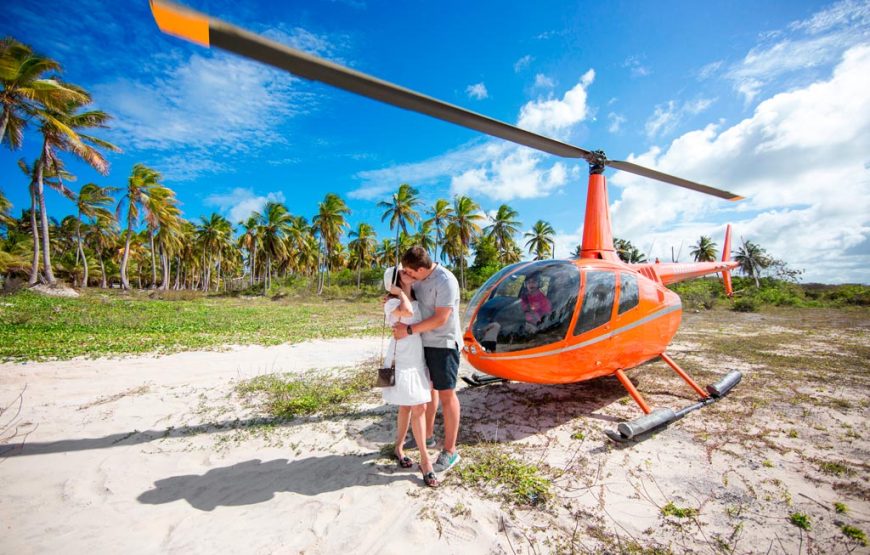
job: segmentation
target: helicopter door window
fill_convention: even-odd
[[[596,328],[610,321],[614,302],[615,282],[616,275],[612,272],[586,271],[586,286],[583,298],[582,310],[574,329],[574,336],[579,335]]]
[[[580,281],[579,271],[574,265],[566,261],[539,261],[524,266],[509,274],[482,303],[472,324],[472,334],[487,352],[507,352],[533,348],[563,340],[567,334],[577,301]]]
[[[639,299],[637,280],[635,275],[626,273],[620,273],[620,290],[618,314],[622,314],[638,305]]]

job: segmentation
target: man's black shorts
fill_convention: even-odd
[[[458,348],[452,348],[424,347],[424,353],[426,362],[434,388],[439,391],[456,389],[460,357]]]

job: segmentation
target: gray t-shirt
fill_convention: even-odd
[[[449,270],[438,264],[429,276],[423,280],[414,283],[413,288],[416,295],[421,314],[422,321],[434,316],[436,307],[449,307],[453,309],[446,323],[440,327],[430,331],[421,333],[421,337],[424,347],[456,348],[461,349],[463,345],[459,311],[460,299],[459,285],[457,279]]]

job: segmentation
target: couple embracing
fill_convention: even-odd
[[[415,245],[404,254],[399,269],[389,268],[384,275],[384,284],[390,294],[383,307],[394,334],[387,352],[386,367],[395,359],[396,385],[383,389],[384,400],[399,407],[394,457],[402,468],[410,468],[414,463],[404,453],[405,448],[418,446],[424,483],[432,488],[438,485],[437,473],[447,471],[459,462],[460,457],[456,447],[460,416],[460,404],[455,391],[458,375],[460,351],[462,343],[459,312],[460,294],[458,282],[449,270],[433,262],[425,249]],[[435,446],[434,422],[440,400],[444,422],[443,448],[433,463],[427,448]],[[404,442],[410,424],[414,439]]]

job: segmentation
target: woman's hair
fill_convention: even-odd
[[[392,270],[387,270],[387,272],[392,272],[391,276],[391,280],[397,287],[402,288],[403,280],[401,271],[398,272],[398,276],[395,275],[395,268],[390,269]],[[416,300],[416,295],[413,289],[411,289],[411,300]],[[388,298],[398,298],[398,296],[388,292]]]

